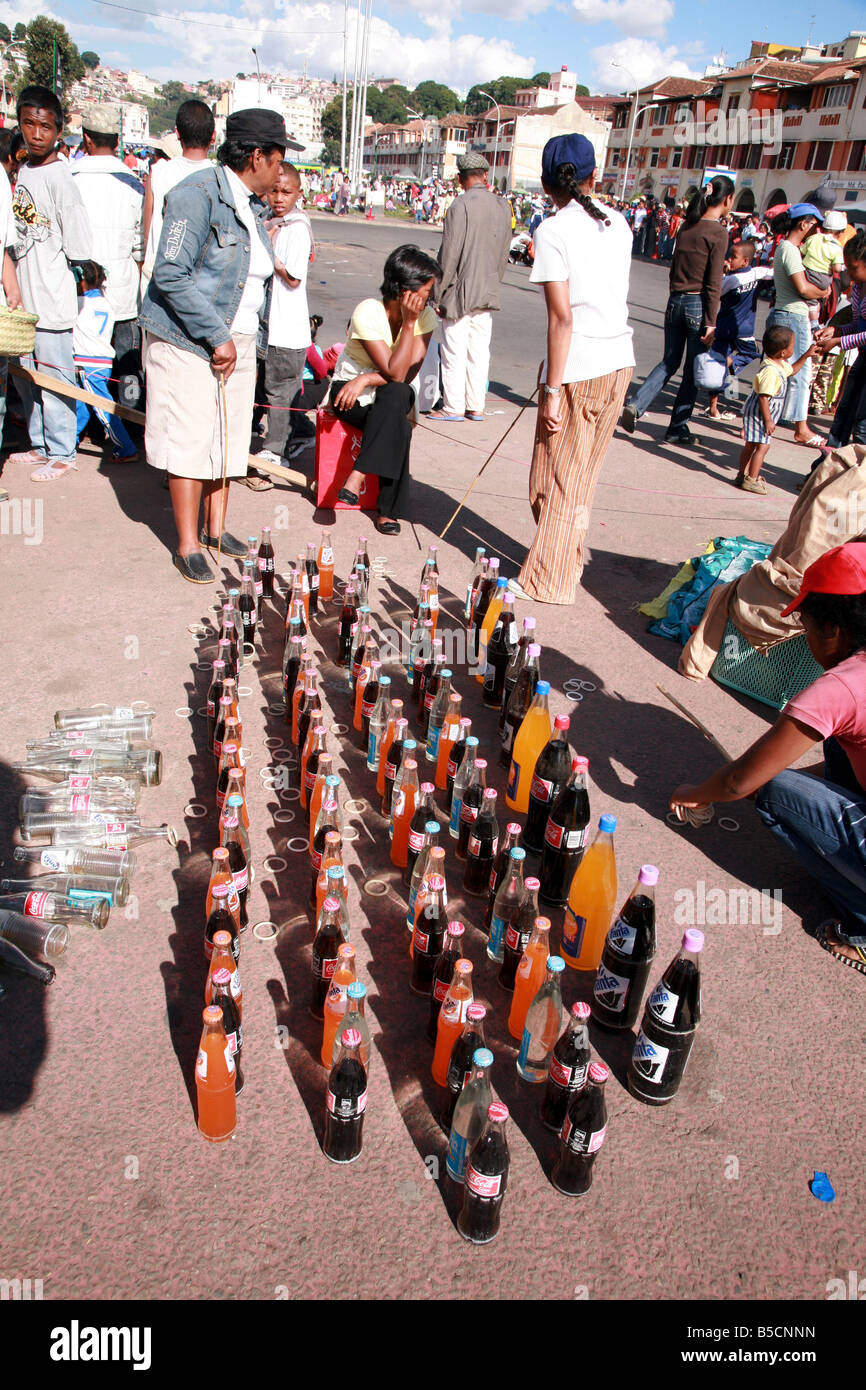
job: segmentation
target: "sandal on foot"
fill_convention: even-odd
[[[401,526],[396,520],[384,518],[378,515],[374,522],[376,530],[382,534],[389,535],[399,535],[401,532]]]
[[[483,412],[479,412],[467,411],[465,417],[468,420],[472,422],[479,423],[484,421],[485,417]]]
[[[274,484],[272,479],[260,475],[256,473],[249,473],[247,476],[239,480],[250,489],[254,491],[261,492],[273,488]]]
[[[223,532],[221,540],[215,537],[208,536],[203,527],[199,534],[199,541],[202,546],[213,551],[219,550],[221,555],[231,558],[245,558],[248,552],[248,547],[228,532]]]
[[[824,438],[816,433],[805,439],[801,439],[795,438],[793,442],[802,447],[810,447],[817,448],[825,444]]]
[[[77,462],[53,462],[46,460],[41,466],[33,471],[30,475],[31,480],[39,482],[57,480],[70,471],[77,471]]]
[[[347,488],[343,487],[337,493],[338,500],[352,507],[357,507],[359,503],[359,495]]]
[[[190,582],[200,584],[213,583],[215,577],[204,556],[201,552],[195,552],[185,557],[175,552],[172,562],[184,578]]]
[[[463,422],[467,417],[464,415],[448,414],[442,411],[432,411],[427,413],[427,419],[432,420],[448,422]]]
[[[738,485],[741,489],[750,493],[761,495],[767,495],[768,491],[766,483],[760,476],[755,478],[744,476]]]
[[[843,955],[827,938],[825,929],[829,926],[838,927],[839,923],[835,921],[822,923],[819,927],[816,936],[819,945],[837,961],[861,973],[866,974],[866,950],[861,947],[852,947],[857,953],[857,959]]]
[[[7,455],[6,464],[27,464],[31,465],[46,462],[46,455],[32,449],[29,450],[16,452]]]

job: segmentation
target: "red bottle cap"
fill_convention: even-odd
[[[479,1002],[474,1002],[467,1007],[467,1019],[473,1022],[478,1022],[483,1020],[486,1016],[487,1011],[485,1006]]]
[[[324,900],[323,909],[331,912],[335,912],[339,910],[339,903],[337,899],[333,897],[329,897]]]
[[[224,967],[223,967],[214,972],[212,978],[215,983],[220,985],[229,983],[231,979],[231,973]],[[221,935],[228,935],[227,933]]]
[[[499,1122],[506,1120],[509,1116],[508,1106],[501,1102],[492,1102],[488,1108],[488,1119]]]
[[[584,1023],[591,1017],[591,1010],[588,1004],[583,1001],[576,1001],[571,1008],[571,1015],[577,1021]]]
[[[526,889],[532,892],[537,891],[540,887],[540,880],[534,877],[530,877],[525,880],[524,885]]]
[[[555,716],[554,723],[554,727],[559,730],[567,730],[570,726],[570,716],[563,714]]]
[[[589,1065],[588,1074],[589,1079],[596,1084],[602,1084],[607,1081],[610,1075],[609,1067],[602,1063],[594,1062]]]
[[[588,758],[584,756],[578,756],[573,759],[572,767],[572,771],[584,771],[588,770],[589,762]]]
[[[360,1031],[354,1028],[348,1028],[343,1031],[341,1040],[343,1045],[347,1047],[356,1047],[360,1046],[362,1039]]]

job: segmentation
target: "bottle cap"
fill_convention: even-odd
[[[427,834],[432,835],[440,832],[440,828],[439,823],[434,821],[427,821],[425,825],[424,829]]]
[[[536,619],[532,616],[528,616],[524,618],[523,626],[525,631],[531,631],[535,629],[536,625]]]
[[[703,949],[705,941],[705,936],[703,932],[696,928],[687,928],[684,934],[682,943],[683,949],[687,950],[694,953],[698,953]]]
[[[459,728],[464,731],[468,728],[471,728],[472,719],[467,716],[463,716],[459,721]]]
[[[570,726],[570,717],[565,714],[561,714],[554,717],[554,727],[559,730],[567,730]]]
[[[342,865],[330,865],[326,872],[326,879],[343,879],[345,871]]]
[[[505,594],[503,604],[506,605],[513,605],[515,601],[515,597],[513,593],[509,592]],[[500,580],[500,585],[502,582]]]
[[[491,801],[491,802],[496,800],[498,794],[496,788],[485,788],[483,799]]]
[[[549,931],[551,927],[551,919],[540,914],[535,920],[534,924],[536,929],[545,929]]]
[[[599,825],[600,832],[608,833],[612,833],[616,830],[617,824],[617,817],[610,814],[605,814],[600,818]]]
[[[659,875],[659,871],[657,867],[653,865],[647,864],[641,867],[639,874],[639,883],[649,886],[654,886],[658,883]]]
[[[414,759],[410,758],[405,760],[403,765],[405,770],[417,770],[418,763]]]
[[[355,954],[355,947],[350,943],[343,942],[338,948],[338,957],[347,958],[354,958]]]
[[[346,1028],[342,1034],[342,1044],[346,1047],[360,1047],[362,1040],[360,1031],[354,1028]]]
[[[212,896],[216,898],[226,897],[230,891],[230,885],[225,883],[218,883],[214,885],[212,892]]]
[[[228,857],[228,850],[224,847],[218,847],[213,850],[212,855],[212,859],[222,859]]]
[[[220,1006],[212,1004],[206,1007],[203,1011],[202,1017],[206,1025],[211,1026],[222,1022],[222,1010]]]
[[[597,1084],[602,1084],[606,1082],[610,1075],[609,1069],[605,1064],[597,1062],[592,1062],[588,1069],[588,1079]]]
[[[467,747],[478,747],[479,741],[477,737],[473,735],[468,735],[466,739],[466,743]]]
[[[504,577],[497,579],[497,585],[496,583],[497,590],[504,589],[507,587],[507,581]]]
[[[239,793],[233,793],[227,797],[227,804],[230,806],[241,806],[243,803],[243,796]]]
[[[448,679],[452,678],[453,672],[449,669],[442,669],[441,676],[444,679]]]
[[[379,679],[380,686],[386,686],[391,684],[391,677],[387,675],[382,675]],[[375,664],[381,664],[380,662]]]
[[[339,785],[340,781],[339,775],[331,774],[326,779],[326,786],[334,787]]]
[[[481,1002],[474,1002],[468,1006],[466,1016],[468,1021],[475,1022],[481,1021],[486,1017],[487,1009]]]
[[[342,840],[339,832],[335,830],[330,830],[326,832],[325,839],[325,845],[327,846],[330,841],[331,844],[338,843]]]
[[[488,764],[486,759],[476,759],[476,763],[475,765],[478,770],[482,771],[487,768]]]
[[[472,1057],[472,1062],[475,1067],[487,1067],[492,1065],[494,1060],[493,1053],[486,1046],[475,1050]]]
[[[500,559],[494,556],[489,558],[488,564],[489,568],[494,569],[498,569],[500,563]]]
[[[525,888],[530,892],[538,891],[540,887],[540,880],[535,877],[530,877],[525,880]]]
[[[347,993],[348,997],[354,999],[363,999],[366,995],[366,987],[361,981],[354,981],[348,986]]]
[[[471,974],[473,967],[471,962],[467,960],[461,960],[456,963],[455,972],[462,975]]]
[[[323,907],[325,911],[332,912],[338,911],[340,906],[338,900],[331,895],[324,900]]]
[[[417,747],[417,742],[413,739],[405,739],[404,742],[404,754]]]
[[[574,1020],[585,1024],[591,1016],[591,1010],[589,1005],[583,1001],[577,1001],[571,1005],[570,1013]]]
[[[495,1122],[503,1122],[509,1118],[509,1111],[507,1106],[501,1102],[492,1102],[488,1108],[488,1119]]]
[[[220,658],[216,658],[213,663],[213,668],[219,668],[224,670],[226,664],[224,660]]]
[[[429,880],[429,887],[432,892],[441,892],[445,886],[444,878],[438,875],[433,875]]]
[[[550,692],[550,682],[541,679],[537,684],[536,689],[536,695],[548,696]]]
[[[425,795],[429,793],[432,794],[435,790],[434,784],[427,782],[425,782],[420,784],[420,792]]]
[[[522,831],[522,826],[518,823],[512,822],[507,824],[506,829],[507,833],[512,834],[520,834]]]
[[[213,945],[216,947],[226,947],[230,945],[231,941],[231,934],[223,930],[215,932],[213,939]]]
[[[546,965],[547,970],[555,974],[561,973],[565,968],[565,963],[561,956],[552,955],[547,958]]]
[[[515,845],[510,851],[510,857],[519,863],[524,860],[526,856],[524,849]]]
[[[448,924],[447,932],[453,936],[462,936],[465,932],[465,928],[463,923],[459,921],[453,921]]]
[[[212,979],[215,984],[221,985],[228,984],[231,979],[231,974],[227,968],[223,967],[215,971],[212,976]],[[219,935],[228,935],[228,933],[222,933]]]
[[[314,735],[324,735],[327,731],[326,726],[320,725],[315,727],[313,731]]]
[[[589,765],[589,761],[587,757],[581,755],[574,758],[572,762],[572,772],[578,771],[585,772],[588,770]]]

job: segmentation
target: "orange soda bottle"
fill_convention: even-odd
[[[461,1033],[466,1020],[466,1011],[473,1000],[472,975],[473,966],[469,960],[461,959],[456,962],[453,978],[442,1004],[437,1025],[437,1035],[432,1070],[434,1081],[441,1086],[446,1086],[448,1068],[454,1043]]]
[[[330,532],[323,531],[317,559],[319,572],[319,599],[324,600],[329,600],[333,597],[334,581],[334,555]]]
[[[574,969],[595,972],[600,964],[605,941],[617,903],[618,883],[613,835],[616,829],[617,817],[603,814],[599,822],[599,829],[593,842],[586,851],[572,881],[563,925],[562,955],[567,965]]]
[[[333,774],[333,755],[326,752],[321,754],[317,770],[316,781],[310,799],[309,817],[310,829],[310,851],[312,854],[316,823],[321,807],[327,777]]]
[[[205,1004],[211,1004],[213,997],[213,978],[216,971],[222,969],[228,970],[230,977],[230,992],[237,1006],[239,1014],[242,1016],[243,993],[238,968],[231,947],[232,937],[227,931],[217,931],[213,938],[213,951],[205,987]]]
[[[544,983],[547,957],[550,953],[549,936],[551,925],[550,919],[539,916],[535,920],[531,936],[517,967],[513,997],[507,1025],[510,1035],[519,1041],[522,1040],[526,1016],[531,1003]]]
[[[214,849],[212,856],[212,869],[206,897],[206,907],[205,920],[210,919],[214,906],[214,887],[218,884],[225,884],[229,890],[226,904],[234,919],[238,933],[240,932],[240,902],[229,865],[229,852],[227,848],[219,847]]]
[[[397,720],[403,716],[403,701],[397,698],[391,700],[391,713],[386,731],[380,749],[376,788],[380,797],[384,797],[385,783],[385,766],[387,755],[394,738]]]
[[[447,790],[447,771],[451,748],[460,736],[460,725],[462,697],[459,693],[452,690],[442,727],[439,734],[438,747],[434,781],[437,788],[441,790]]]
[[[506,803],[510,809],[524,814],[528,811],[531,786],[537,760],[552,735],[552,726],[548,705],[550,682],[541,680],[537,684],[534,698],[516,734],[506,790]]]
[[[399,787],[395,784],[392,811],[393,835],[391,845],[391,862],[399,867],[406,868],[408,863],[408,837],[411,823],[419,793],[416,761],[411,758],[405,761],[401,769],[402,776]]]
[[[198,1128],[205,1138],[212,1142],[222,1142],[230,1138],[236,1128],[236,1066],[223,1025],[223,1013],[221,1007],[211,1004],[203,1010],[203,1029],[195,1069],[198,1110]]]
[[[343,943],[337,949],[337,963],[324,1005],[324,1023],[321,1053],[322,1064],[330,1071],[332,1064],[334,1040],[338,1027],[348,1008],[348,986],[356,980],[355,949],[351,943]]]
[[[372,661],[375,656],[375,651],[371,651],[371,645],[369,639],[365,645],[365,653],[355,681],[353,721],[353,728],[360,733],[363,729],[362,716],[362,709],[363,691],[371,677]]]

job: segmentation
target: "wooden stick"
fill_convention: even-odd
[[[98,396],[91,392],[54,378],[40,371],[22,366],[19,362],[9,362],[9,371],[11,375],[28,380],[42,389],[86,404],[110,414],[115,414],[134,423],[145,424],[145,416],[143,412],[122,405],[109,398]]]
[[[657,683],[657,689],[704,735],[727,761],[734,761],[733,757],[716,738],[706,725],[685,707],[679,700]]]
[[[531,395],[521,408],[505,432],[501,437],[478,471],[470,486],[466,492],[443,530],[439,535],[439,539],[443,539],[473,490],[488,465],[511,431],[520,419],[525,411],[534,399],[539,388],[537,386]]]
[[[309,485],[309,480],[305,474],[281,465],[262,459],[260,455],[250,455],[249,460],[250,468],[305,488]]]

